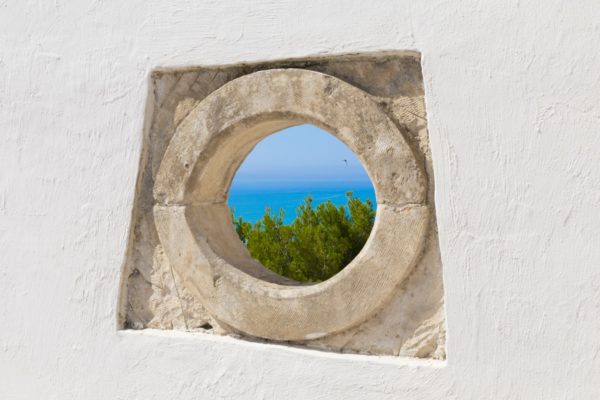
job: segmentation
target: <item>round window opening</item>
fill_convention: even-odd
[[[232,215],[235,230],[252,257],[268,269],[279,275],[299,282],[312,283],[325,281],[339,272],[355,258],[366,243],[374,224],[376,211],[375,191],[369,176],[358,158],[345,144],[328,132],[309,124],[304,124],[284,129],[269,136],[258,143],[246,158],[236,173],[229,191],[228,202]]]

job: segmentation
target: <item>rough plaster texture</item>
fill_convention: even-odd
[[[385,54],[321,57],[246,65],[163,71],[153,73],[151,102],[152,118],[143,149],[128,253],[125,261],[122,295],[122,325],[129,328],[195,329],[206,328],[213,332],[290,341],[322,349],[350,352],[444,358],[443,332],[437,328],[444,323],[441,266],[432,200],[434,195],[431,158],[428,145],[419,53],[398,52]],[[236,169],[255,144],[266,135],[290,125],[310,122],[328,129],[351,147],[365,164],[373,180],[379,204],[376,228],[363,253],[340,275],[318,286],[289,288],[262,284],[262,280],[286,285],[293,284],[267,270],[251,258],[233,231],[226,202],[227,190]],[[437,324],[431,324],[432,314],[438,316]],[[414,348],[402,350],[407,340]],[[250,275],[235,273],[237,267]]]
[[[199,398],[250,399],[596,399],[600,397],[600,268],[600,168],[600,101],[599,5],[597,1],[422,2],[385,0],[373,5],[355,1],[299,2],[265,0],[249,2],[37,2],[27,0],[0,2],[0,125],[3,129],[0,150],[0,377],[1,399],[195,399]],[[218,65],[247,61],[390,49],[418,49],[422,54],[429,134],[435,169],[437,215],[442,259],[447,323],[447,362],[327,353],[240,341],[214,335],[198,336],[176,331],[118,331],[115,323],[122,262],[124,258],[142,140],[150,70],[202,64]]]

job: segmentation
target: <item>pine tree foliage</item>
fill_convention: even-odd
[[[318,282],[326,280],[340,271],[359,253],[369,236],[375,219],[375,210],[371,200],[362,201],[354,197],[352,193],[347,192],[347,206],[336,206],[330,201],[319,204],[315,207],[310,196],[298,208],[296,219],[289,225],[284,224],[284,209],[275,214],[267,208],[262,218],[253,224],[240,217],[234,218],[234,226],[241,240],[247,247],[251,255],[269,269],[279,274],[301,282]],[[232,216],[236,211],[232,210]]]

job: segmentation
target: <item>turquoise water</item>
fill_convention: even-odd
[[[284,129],[262,140],[246,158],[236,173],[229,194],[229,206],[235,209],[235,214],[250,222],[255,222],[263,216],[266,208],[270,208],[271,213],[278,213],[281,208],[285,211],[284,223],[289,224],[295,219],[297,207],[304,203],[305,198],[309,195],[313,197],[313,207],[330,199],[336,205],[345,205],[347,201],[346,192],[351,191],[354,196],[362,200],[371,199],[375,206],[375,194],[369,177],[355,154],[343,143],[329,133],[309,124],[305,124]]]
[[[287,225],[292,222],[296,216],[296,208],[303,203],[305,198],[310,195],[313,197],[313,206],[330,200],[336,205],[345,205],[347,200],[345,192],[352,191],[354,196],[362,200],[370,199],[375,207],[375,193],[370,181],[309,181],[303,182],[297,181],[284,181],[274,182],[270,180],[238,183],[234,181],[229,194],[229,206],[235,209],[235,216],[241,216],[245,221],[255,222],[263,216],[266,208],[270,208],[272,213],[282,209],[286,212],[284,221]]]

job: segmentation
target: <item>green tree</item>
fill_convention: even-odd
[[[368,200],[364,202],[354,197],[352,193],[347,192],[347,207],[342,206],[336,207],[330,200],[313,207],[313,199],[309,196],[298,208],[297,216],[290,226],[284,224],[284,211],[280,210],[278,214],[272,214],[268,208],[262,218],[254,224],[244,221],[242,217],[233,218],[236,231],[241,240],[247,247],[251,255],[266,267],[279,274],[302,282],[317,282],[325,280],[336,274],[348,264],[360,251],[368,238],[374,222],[375,212],[372,202]],[[232,209],[232,215],[236,214]]]

